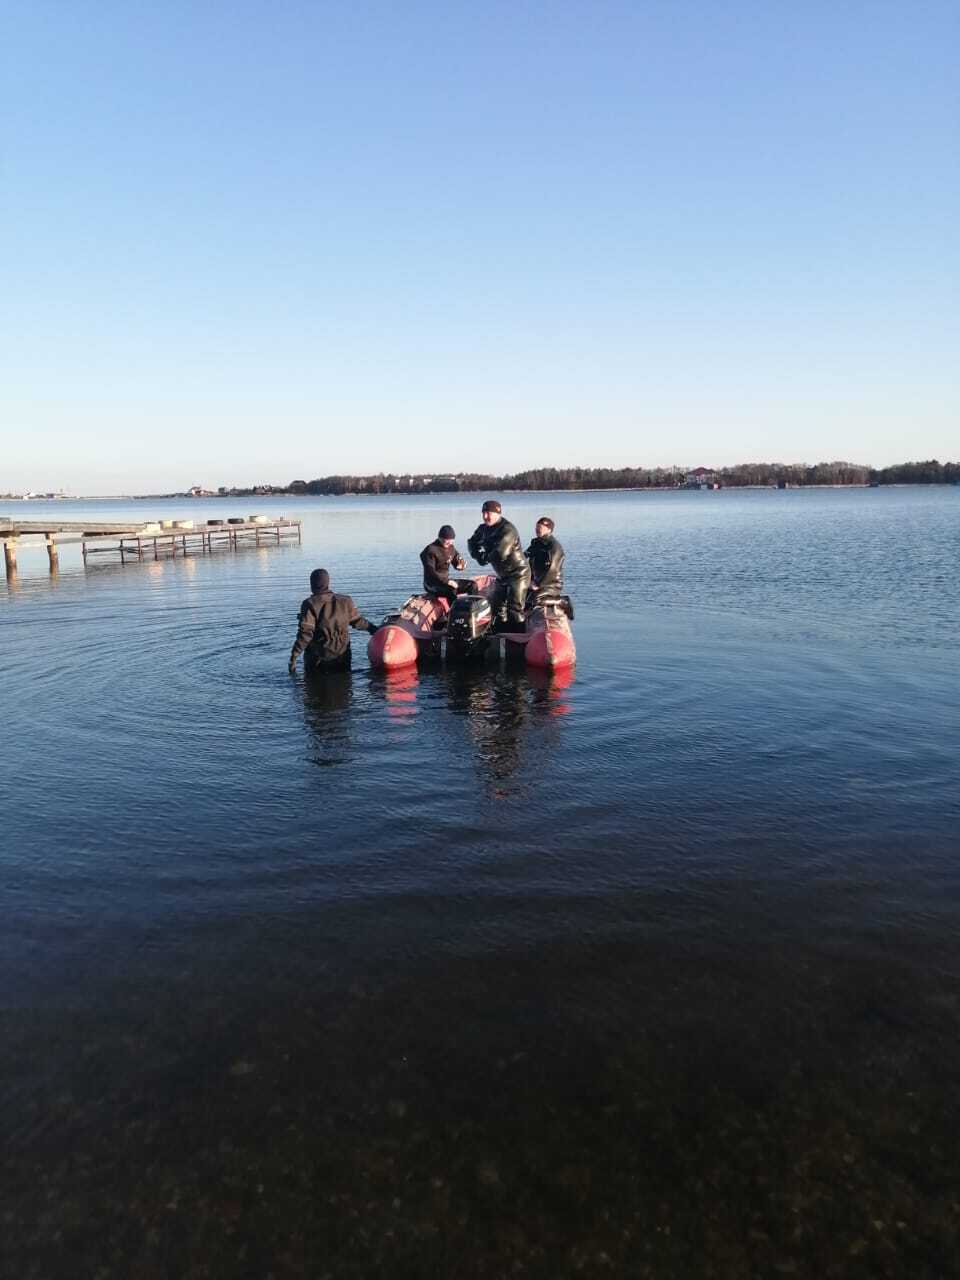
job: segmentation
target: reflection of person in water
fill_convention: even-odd
[[[510,671],[495,671],[472,665],[448,665],[444,672],[451,709],[466,715],[468,731],[477,748],[482,772],[493,782],[502,782],[518,774],[521,768],[521,736],[527,709],[522,673]]]
[[[495,668],[483,663],[449,663],[440,668],[411,667],[393,671],[369,673],[371,695],[383,699],[389,720],[398,728],[406,722],[404,733],[429,731],[431,739],[444,739],[443,757],[449,764],[463,749],[455,725],[462,721],[475,752],[479,776],[498,797],[529,791],[533,797],[548,765],[544,752],[558,745],[558,720],[570,711],[563,692],[574,679],[573,669],[553,673],[537,669]],[[445,721],[441,704],[445,700],[453,716]],[[528,741],[532,749],[527,759],[524,754]]]
[[[315,763],[325,766],[346,763],[352,758],[351,745],[352,717],[350,713],[352,701],[352,673],[348,670],[319,673],[308,673],[304,685],[304,718],[316,746]]]

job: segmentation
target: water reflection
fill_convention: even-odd
[[[524,676],[512,670],[490,671],[468,665],[448,665],[442,673],[449,705],[453,712],[465,717],[468,732],[474,746],[481,775],[492,787],[495,795],[506,794],[506,783],[520,774],[522,763],[522,731],[528,711]]]
[[[417,714],[417,690],[419,682],[419,673],[417,667],[413,666],[396,670],[389,670],[383,673],[381,686],[389,717],[394,720],[402,720],[414,718]]]
[[[541,773],[544,747],[554,747],[559,740],[553,719],[568,715],[571,706],[565,693],[574,679],[574,671],[553,673],[512,666],[493,668],[485,664],[450,664],[406,668],[391,672],[371,672],[370,693],[384,701],[389,718],[396,722],[413,721],[421,707],[442,714],[444,709],[463,719],[481,779],[497,797],[508,796],[527,785],[533,773]]]
[[[569,699],[565,694],[575,680],[576,670],[574,665],[554,671],[533,667],[528,668],[526,672],[527,680],[534,692],[532,702],[534,706],[553,716],[567,716],[572,709]]]
[[[513,794],[544,768],[544,750],[559,743],[559,721],[571,712],[568,690],[574,679],[574,670],[554,673],[517,667],[494,668],[484,664],[447,664],[368,672],[366,689],[374,703],[383,705],[389,726],[405,738],[411,731],[459,736],[450,721],[444,729],[436,719],[452,713],[465,727],[480,778],[498,795]],[[351,671],[304,677],[304,719],[316,747],[315,762],[322,765],[344,763],[354,758],[359,724]]]
[[[351,709],[353,698],[352,672],[348,671],[307,675],[303,681],[304,719],[313,741],[315,749],[312,759],[315,764],[325,767],[349,762],[353,756],[352,718]]]

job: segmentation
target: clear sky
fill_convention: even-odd
[[[338,472],[483,469],[500,473],[534,465],[716,465],[749,460],[958,458],[960,139],[957,84],[960,10],[954,0],[701,0],[417,2],[16,0],[2,7],[0,279],[0,487],[108,493],[293,480]]]

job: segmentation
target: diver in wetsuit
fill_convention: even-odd
[[[532,580],[530,589],[535,603],[538,594],[543,597],[561,595],[563,590],[563,567],[565,555],[562,545],[553,535],[554,522],[551,518],[544,516],[538,519],[535,529],[535,536],[525,553],[531,569]]]
[[[525,630],[525,601],[531,578],[530,566],[524,556],[518,532],[513,524],[502,516],[501,503],[490,499],[482,505],[482,523],[468,541],[468,548],[472,556],[481,564],[489,564],[499,578],[492,604],[498,615],[495,625],[496,630],[508,629],[521,632]]]
[[[304,652],[304,673],[350,670],[351,650],[348,626],[374,634],[378,628],[360,614],[351,598],[346,595],[335,595],[330,589],[330,578],[327,570],[320,568],[310,574],[311,595],[303,601],[300,608],[298,633],[291,652],[288,668],[290,674],[294,674],[298,656]]]
[[[428,595],[444,597],[451,601],[457,597],[457,586],[449,581],[449,570],[451,563],[459,571],[466,569],[466,562],[454,544],[455,530],[449,525],[442,525],[438,532],[437,538],[422,550],[420,557],[423,567],[423,589]]]

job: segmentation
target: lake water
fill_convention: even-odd
[[[375,621],[419,586],[418,550],[449,520],[464,550],[482,497],[56,503],[60,518],[280,513],[303,518],[303,543],[127,565],[65,549],[52,579],[42,550],[21,550],[19,577],[0,586],[4,757],[0,959],[3,1234],[11,1275],[30,1276],[943,1276],[957,1274],[960,1045],[960,489],[504,495],[504,509],[526,538],[541,511],[556,519],[576,608],[577,669],[553,681],[500,665],[372,674],[358,633],[351,674],[311,687],[285,672],[298,606],[317,565]],[[0,510],[38,520],[41,504],[0,503]]]

